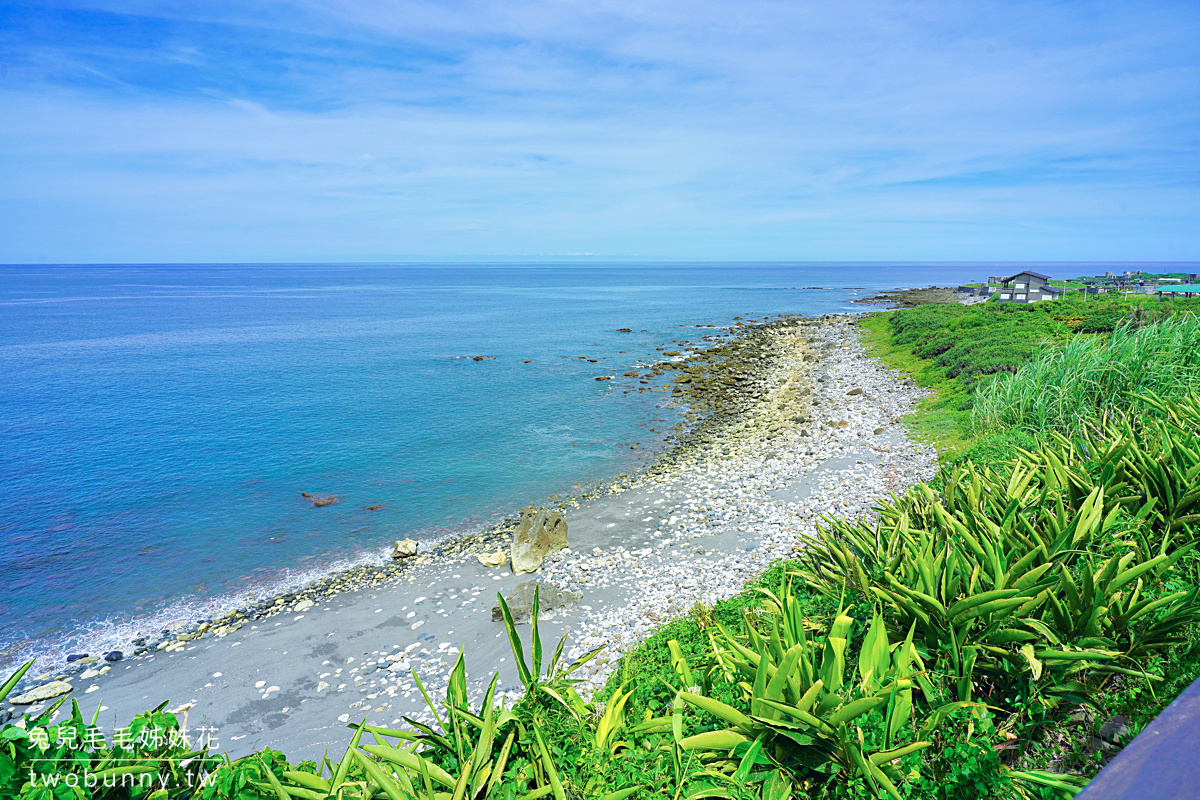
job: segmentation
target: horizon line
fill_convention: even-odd
[[[492,256],[464,257],[444,257],[440,258],[367,261],[172,261],[146,262],[120,261],[86,262],[0,262],[0,268],[17,267],[267,267],[341,266],[350,267],[375,266],[486,266],[499,262],[498,266],[585,266],[617,263],[633,265],[843,265],[888,265],[892,266],[943,265],[1017,265],[1048,264],[1129,265],[1160,266],[1200,265],[1200,260],[1174,260],[1170,261],[1144,260],[913,260],[894,261],[874,260],[796,260],[784,259],[750,260],[673,258],[667,259],[640,259],[617,256],[609,256],[588,261],[576,260],[554,260],[566,257]]]

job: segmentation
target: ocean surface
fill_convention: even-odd
[[[405,535],[427,541],[494,522],[524,504],[635,468],[649,458],[677,418],[661,394],[625,392],[630,382],[593,380],[660,359],[673,340],[714,334],[695,325],[729,326],[738,317],[870,310],[849,302],[879,289],[981,280],[1001,267],[983,264],[707,264],[302,265],[0,266],[0,605],[0,663],[31,652],[87,651],[135,631],[227,606],[246,594],[297,581],[379,553]],[[315,508],[301,492],[336,494],[338,503]]]

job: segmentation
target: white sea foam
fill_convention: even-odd
[[[62,668],[69,654],[87,654],[99,656],[112,651],[120,651],[127,656],[133,652],[132,640],[159,637],[164,631],[187,625],[203,619],[211,619],[277,595],[298,591],[333,575],[361,566],[382,566],[390,562],[391,544],[383,549],[372,549],[332,561],[319,567],[291,571],[246,589],[210,597],[187,596],[146,613],[127,616],[115,616],[89,621],[69,634],[10,645],[0,665],[12,667],[36,658],[33,674],[49,673]],[[482,525],[463,530],[435,529],[411,533],[425,550],[433,550],[452,538],[479,534],[483,529]]]

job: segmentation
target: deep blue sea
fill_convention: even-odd
[[[428,539],[486,524],[524,504],[638,466],[677,419],[659,394],[626,393],[618,381],[594,381],[658,358],[674,339],[712,334],[693,325],[729,326],[736,317],[869,309],[849,302],[876,289],[978,280],[999,269],[993,265],[901,264],[312,265],[0,266],[0,592],[1,650],[87,648],[105,637],[216,608],[243,593],[298,580],[383,550],[395,538]],[[333,493],[341,502],[316,509],[300,492]]]

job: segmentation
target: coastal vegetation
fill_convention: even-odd
[[[938,443],[946,455],[939,476],[881,502],[872,522],[825,517],[815,541],[775,565],[737,596],[670,621],[621,660],[596,698],[581,697],[571,674],[596,653],[564,665],[562,642],[548,657],[534,617],[528,641],[522,639],[502,597],[499,603],[525,695],[509,708],[495,699],[496,677],[478,707],[470,703],[461,653],[442,698],[424,697],[436,722],[394,729],[350,723],[343,755],[297,763],[270,749],[236,760],[190,749],[177,735],[178,721],[161,706],[135,720],[136,733],[124,744],[90,736],[96,721],[86,722],[73,702],[66,723],[50,722],[65,700],[0,732],[0,797],[78,797],[462,800],[717,798],[784,800],[788,798],[1046,798],[1071,796],[1200,672],[1200,565],[1195,532],[1200,521],[1200,328],[1188,302],[1162,307],[1115,299],[1082,303],[931,305],[873,315],[862,322],[880,357],[934,391],[913,420],[914,430]],[[17,684],[20,673],[0,688],[0,700]]]
[[[1011,446],[1032,446],[1032,435],[1072,421],[1070,403],[1093,391],[1090,383],[1104,374],[1105,401],[1110,409],[1121,408],[1131,392],[1143,389],[1174,397],[1180,393],[1171,376],[1176,373],[1193,375],[1186,391],[1195,389],[1196,352],[1187,348],[1198,332],[1195,314],[1200,311],[1200,300],[1177,300],[1162,304],[1146,296],[1099,295],[1087,301],[1071,295],[1067,300],[1026,304],[926,304],[915,308],[871,314],[862,320],[866,339],[886,366],[904,371],[933,392],[907,422],[917,437],[936,445],[945,461],[969,456],[978,462],[1005,456]],[[1005,403],[1039,396],[1037,410],[1031,405],[997,419]],[[1069,392],[1048,383],[1069,375],[1075,379]],[[1078,407],[1085,420],[1094,420],[1103,409]],[[1051,424],[1032,424],[1040,412]],[[1153,323],[1178,318],[1176,323],[1153,327]]]
[[[1144,393],[1173,397],[1183,396],[1200,391],[1200,318],[1191,314],[1140,327],[1130,320],[1106,336],[1076,336],[1061,347],[1044,348],[1012,374],[992,382],[977,393],[973,409],[975,427],[1020,429],[1034,433],[1075,429],[1127,410],[1145,408]]]

